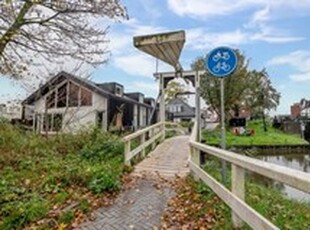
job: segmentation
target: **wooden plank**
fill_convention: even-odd
[[[249,206],[243,201],[231,192],[221,184],[209,175],[193,162],[191,160],[189,164],[192,172],[193,172],[213,190],[232,210],[250,226],[254,229],[259,230],[280,229],[270,222],[264,217]]]
[[[235,165],[239,166],[252,172],[255,172],[259,174],[275,180],[291,186],[307,193],[310,193],[310,178],[309,174],[301,171],[278,165],[249,157],[238,154],[225,150],[213,147],[196,142],[190,141],[191,146],[214,156],[224,160],[230,162]]]

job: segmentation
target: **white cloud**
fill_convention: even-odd
[[[310,0],[297,1],[291,0],[278,0],[274,1],[266,0],[233,0],[229,1],[223,0],[210,0],[206,1],[198,0],[168,0],[168,6],[172,11],[178,15],[182,16],[186,16],[203,19],[212,17],[217,16],[229,15],[245,10],[256,8],[264,8],[269,7],[272,9],[281,10],[284,8],[288,8],[296,12],[310,9]],[[257,18],[264,16],[264,12],[260,12],[262,13],[257,13]]]
[[[263,32],[261,32],[259,33],[253,34],[252,38],[251,36],[251,40],[256,41],[263,41],[269,43],[283,43],[296,42],[301,41],[306,39],[302,37],[289,36],[283,35],[281,35],[267,34]]]
[[[301,82],[310,81],[310,72],[306,73],[293,74],[289,76],[291,80],[298,82]]]
[[[310,52],[308,51],[303,50],[299,50],[290,53],[286,55],[274,57],[266,64],[270,66],[284,65],[291,66],[296,72],[295,74],[291,74],[289,77],[291,80],[299,82],[310,81]]]
[[[305,50],[299,50],[290,53],[286,55],[280,56],[275,57],[270,60],[267,64],[270,66],[281,65],[288,65],[293,67],[297,70],[301,72],[310,72],[310,52]]]
[[[147,96],[149,96],[154,97],[154,98],[158,96],[158,92],[159,84],[158,82],[144,82],[138,81],[140,82],[133,82],[128,88],[131,90],[137,90],[143,93]]]
[[[270,5],[267,5],[266,7],[260,10],[256,11],[250,20],[250,22],[244,25],[244,28],[251,32],[251,40],[256,41],[262,41],[270,43],[284,43],[295,42],[300,41],[305,39],[306,38],[296,36],[292,36],[289,31],[282,30],[278,28],[272,26],[270,22],[268,22],[271,18],[271,12]]]
[[[255,12],[250,23],[250,24],[254,24],[254,25],[261,22],[265,22],[265,21],[269,20],[271,15],[270,14],[271,12],[270,7],[268,4],[266,7],[262,9]]]
[[[146,54],[142,54],[138,53],[140,54],[134,54],[123,56],[119,56],[114,58],[114,62],[115,66],[127,73],[134,76],[140,76],[142,77],[153,78],[153,73],[156,72],[156,62],[155,58],[153,58]],[[163,72],[165,71],[169,71],[173,70],[167,65],[161,63],[159,71]]]
[[[212,16],[221,15],[227,15],[239,10],[241,8],[242,4],[239,3],[242,1],[237,1],[236,0],[234,4],[227,4],[227,1],[223,0],[210,1],[192,0],[168,0],[168,7],[175,13],[181,16],[200,17],[204,17],[204,18]]]
[[[127,73],[131,75],[137,76],[141,76],[151,78],[153,77],[153,73],[155,70],[155,63],[154,59],[151,58],[146,55],[140,54],[134,54],[136,55],[120,56],[114,58],[114,62],[115,66]]]
[[[193,49],[197,50],[204,49],[209,49],[220,45],[233,46],[237,46],[241,44],[247,43],[249,40],[249,35],[239,30],[232,31],[219,33],[209,32],[202,28],[193,28],[195,29],[190,29],[186,31],[187,35],[187,41],[186,46]]]

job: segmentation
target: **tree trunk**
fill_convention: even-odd
[[[263,124],[264,132],[265,132],[269,131],[267,130],[267,126],[265,116],[264,111],[262,112],[262,116]]]

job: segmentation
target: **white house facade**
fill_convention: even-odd
[[[119,123],[122,127],[136,129],[146,126],[148,118],[146,115],[147,111],[151,111],[153,108],[150,104],[144,102],[144,95],[142,101],[137,100],[129,94],[125,94],[123,86],[115,82],[99,84],[74,76],[65,72],[61,72],[54,77],[30,96],[23,102],[24,108],[33,107],[33,128],[36,132],[52,134],[60,132],[67,132],[74,133],[83,128],[91,126],[96,126],[104,130],[112,129],[115,123]],[[26,110],[24,110],[24,116],[28,116]]]

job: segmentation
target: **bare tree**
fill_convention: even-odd
[[[127,18],[126,9],[120,4],[119,0],[8,0],[4,1],[0,1],[0,74],[17,78],[33,74],[30,69],[31,66],[41,65],[42,62],[55,63],[65,58],[69,58],[80,61],[95,66],[103,63],[107,60],[105,55],[108,51],[106,45],[107,41],[106,37],[107,31],[107,27],[102,28],[103,22],[99,19],[106,18],[117,20]]]

